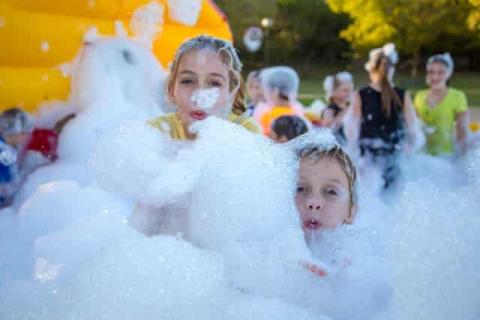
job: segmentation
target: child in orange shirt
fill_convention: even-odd
[[[290,67],[281,66],[264,69],[261,73],[262,84],[264,91],[265,103],[258,105],[253,114],[253,116],[261,126],[265,135],[269,136],[271,128],[272,122],[281,116],[290,115],[304,116],[303,108],[296,98],[298,93],[299,81],[298,74]]]

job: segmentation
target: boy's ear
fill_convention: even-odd
[[[347,224],[353,224],[354,221],[357,213],[357,209],[356,205],[352,205],[354,206],[351,206],[350,211],[347,217],[345,218],[344,223]]]

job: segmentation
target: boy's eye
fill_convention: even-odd
[[[324,189],[324,192],[328,195],[333,196],[337,196],[338,194],[337,190],[336,190],[333,188],[328,188]]]
[[[308,188],[300,186],[298,186],[297,189],[297,193],[304,193],[308,191]]]

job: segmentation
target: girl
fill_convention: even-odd
[[[354,100],[354,104],[351,116],[352,121],[346,138],[359,144],[361,156],[367,158],[373,163],[381,167],[385,188],[392,184],[398,175],[399,171],[397,158],[405,137],[412,146],[417,138],[415,128],[417,118],[408,92],[393,85],[393,77],[398,57],[393,44],[388,44],[383,47],[372,50],[369,55],[369,60],[365,66],[370,78],[370,84],[357,92]]]
[[[225,119],[238,124],[253,132],[259,132],[259,128],[252,119],[242,115],[246,112],[245,99],[245,90],[241,72],[242,65],[236,51],[231,44],[223,40],[207,36],[199,36],[183,43],[177,52],[174,60],[171,65],[170,75],[167,80],[167,93],[170,100],[176,108],[176,112],[153,119],[149,123],[160,130],[169,133],[172,138],[182,140],[192,140],[196,135],[190,132],[189,128],[192,123],[203,120],[209,116],[214,116]]]
[[[330,128],[336,137],[340,142],[344,142],[346,139],[343,130],[343,119],[347,109],[351,105],[353,94],[354,85],[353,84],[353,78],[351,74],[347,72],[340,72],[336,74],[327,76],[324,81],[324,89],[326,93],[326,97],[329,104],[323,112],[322,115],[322,126]]]
[[[246,110],[244,98],[244,84],[240,73],[242,65],[234,48],[227,41],[207,36],[199,36],[183,43],[178,50],[172,63],[170,73],[167,79],[167,86],[166,91],[171,102],[176,108],[176,112],[161,116],[149,121],[149,124],[163,132],[168,133],[171,138],[178,140],[192,140],[197,137],[189,129],[192,123],[203,120],[209,116],[214,116],[231,121],[244,127],[248,130],[259,133],[260,129],[253,119],[243,115]],[[187,219],[187,207],[183,204],[175,204],[162,207],[139,204],[130,220],[131,225],[148,236],[164,233],[169,233],[173,234],[184,231]]]
[[[431,129],[426,133],[427,138],[426,151],[433,155],[452,153],[455,146],[460,154],[464,154],[466,149],[466,141],[468,129],[468,104],[465,94],[461,91],[448,86],[448,82],[453,73],[454,63],[449,53],[433,55],[428,60],[426,68],[427,71],[426,82],[430,89],[420,91],[416,94],[414,103],[420,119]],[[456,139],[453,138],[453,131],[456,127]]]
[[[266,102],[258,106],[255,110],[253,116],[262,127],[263,132],[266,136],[270,135],[271,126],[273,121],[282,116],[287,115],[295,115],[303,117],[304,113],[303,108],[296,98],[298,93],[299,78],[296,72],[290,67],[281,66],[279,67],[273,67],[262,70],[261,75],[263,89]]]

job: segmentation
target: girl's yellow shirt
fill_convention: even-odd
[[[149,121],[147,123],[163,132],[169,132],[171,138],[179,140],[188,140],[187,136],[185,132],[183,124],[176,113],[168,113],[170,114],[163,115]],[[260,128],[256,122],[253,118],[235,114],[231,112],[228,117],[228,121],[235,123],[242,126],[248,130],[255,133],[260,133]]]

